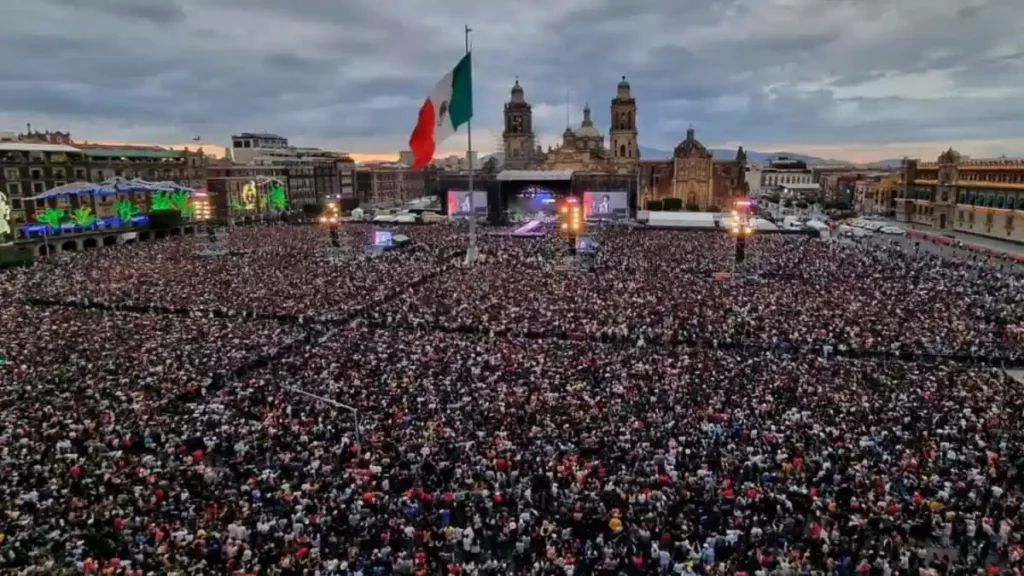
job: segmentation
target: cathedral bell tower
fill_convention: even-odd
[[[640,157],[636,119],[636,103],[631,94],[631,88],[624,75],[617,86],[617,96],[611,101],[610,112],[610,147],[612,162],[619,168],[633,170],[638,166]]]
[[[532,108],[525,99],[523,89],[520,85],[517,77],[514,85],[511,90],[510,99],[504,106],[504,129],[502,135],[504,150],[504,168],[509,169],[530,169],[536,162],[536,153],[535,138],[532,127]]]

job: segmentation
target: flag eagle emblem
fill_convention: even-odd
[[[437,126],[442,126],[444,119],[448,112],[449,108],[449,102],[450,101],[446,100],[441,103],[438,114]]]

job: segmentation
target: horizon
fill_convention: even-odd
[[[732,142],[705,144],[708,148],[736,150],[741,144],[748,152],[771,154],[793,153],[805,155],[826,160],[836,160],[859,164],[867,164],[906,157],[932,161],[951,146],[960,153],[973,158],[1024,157],[1024,139],[998,139],[994,140],[969,140],[957,142],[955,146],[945,142],[901,142],[878,145],[810,144],[767,144],[761,145]],[[206,142],[171,143],[129,141],[103,141],[84,138],[76,141],[110,145],[160,146],[173,149],[202,148],[208,152],[213,149],[216,158],[224,157],[227,147]],[[330,151],[348,154],[355,162],[376,162],[397,161],[400,150],[391,151],[367,150],[361,151],[337,150],[324,145],[303,141],[301,145],[321,148]],[[449,147],[435,152],[435,158],[442,158],[453,155],[464,156],[467,150]],[[495,147],[474,150],[481,157],[495,153]],[[670,153],[672,149],[645,145],[641,143],[641,147]],[[541,141],[556,139],[560,141],[560,136],[549,136]],[[294,145],[290,137],[288,142]]]

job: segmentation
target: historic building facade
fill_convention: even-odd
[[[510,100],[504,105],[504,130],[502,136],[505,157],[504,168],[523,170],[568,170],[592,173],[623,174],[636,174],[640,159],[636,119],[636,103],[631,94],[630,86],[624,76],[617,86],[617,92],[610,105],[610,145],[594,123],[589,105],[584,106],[582,123],[575,129],[567,126],[562,136],[562,143],[556,147],[549,147],[546,151],[538,144],[532,121],[532,108],[525,98],[523,89],[517,78],[511,92]]]
[[[741,146],[735,158],[727,160],[715,160],[711,151],[697,140],[693,129],[688,130],[686,137],[675,149],[671,160],[641,161],[637,122],[637,104],[631,92],[630,85],[623,76],[610,105],[610,127],[607,139],[594,124],[589,105],[585,106],[581,123],[578,128],[565,127],[561,145],[543,150],[537,143],[532,117],[532,109],[517,78],[508,101],[504,106],[505,127],[502,135],[505,157],[504,168],[522,170],[566,170],[584,174],[627,175],[636,180],[641,207],[648,201],[669,197],[680,198],[686,206],[703,210],[717,206],[727,208],[734,197],[746,193],[746,156]]]
[[[171,150],[150,146],[110,146],[75,142],[67,132],[34,132],[30,130],[0,143],[0,194],[6,195],[7,226],[16,233],[23,225],[35,223],[39,215],[49,207],[69,211],[84,207],[97,217],[115,217],[114,205],[117,200],[128,200],[147,206],[151,195],[147,192],[120,193],[116,195],[96,196],[87,194],[59,195],[48,198],[38,197],[45,192],[76,182],[100,183],[115,177],[153,181],[172,181],[182,185],[200,189],[204,187],[210,158],[201,150]]]
[[[940,230],[950,230],[1017,242],[1024,242],[1024,160],[1003,158],[989,159],[964,159],[956,151],[949,149],[932,162],[907,159],[902,164],[899,187],[896,191],[895,206],[897,220],[932,226]]]
[[[727,209],[736,198],[746,193],[746,155],[741,146],[733,160],[715,160],[711,151],[696,139],[695,130],[691,128],[687,132],[686,138],[674,148],[672,159],[641,162],[639,178],[639,197],[641,207],[651,201],[677,197],[686,208],[692,210]]]

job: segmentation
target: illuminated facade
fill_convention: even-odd
[[[157,182],[173,182],[183,187],[201,189],[205,182],[206,169],[209,159],[202,151],[170,150],[157,147],[106,146],[75,143],[67,133],[42,133],[30,132],[0,143],[0,189],[7,197],[8,210],[7,221],[12,232],[22,230],[56,214],[77,215],[84,221],[86,212],[99,222],[110,221],[119,217],[118,208],[128,203],[145,208],[152,202],[153,189],[136,188],[111,194],[87,194],[85,184],[99,184],[117,179]],[[79,193],[42,196],[46,191],[81,184]],[[90,227],[83,226],[66,232],[83,231]]]
[[[275,184],[280,185],[288,205],[292,204],[289,185],[293,180],[289,178],[289,169],[283,167],[255,165],[237,165],[228,160],[221,160],[211,166],[208,172],[207,186],[211,216],[216,219],[224,219],[235,217],[258,216],[278,209],[269,201],[271,191]]]
[[[933,226],[938,229],[975,234],[995,239],[1024,243],[1024,161],[1015,159],[966,159],[950,148],[931,163],[909,158],[903,162],[899,186],[895,200],[896,218],[901,221]]]

